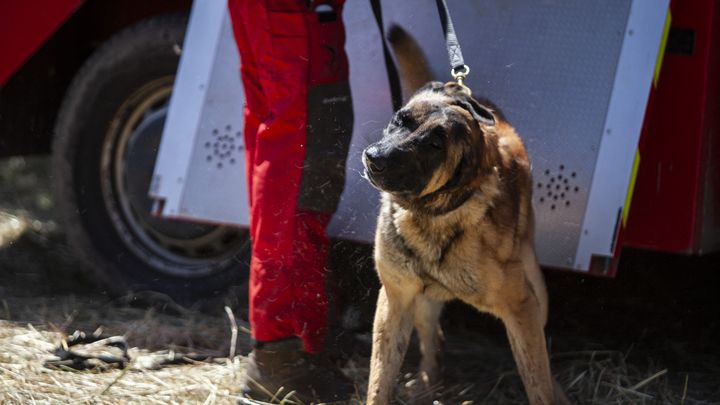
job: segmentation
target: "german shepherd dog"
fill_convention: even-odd
[[[482,311],[495,315],[504,322],[517,366],[531,404],[553,404],[567,402],[562,391],[556,389],[550,370],[544,330],[547,314],[547,292],[534,250],[531,166],[522,141],[498,109],[488,102],[473,98],[467,88],[455,83],[430,82],[419,89],[393,117],[379,141],[367,146],[362,155],[366,178],[381,192],[381,206],[375,240],[375,262],[381,285],[374,321],[367,404],[388,404],[414,325],[419,339],[422,358],[419,379],[421,389],[430,390],[438,378],[438,358],[441,335],[439,320],[444,301],[459,299]],[[411,37],[396,26],[389,35],[405,82],[411,87],[425,79],[405,76],[430,71],[417,67],[419,49]]]

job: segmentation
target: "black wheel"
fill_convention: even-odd
[[[97,50],[75,77],[59,111],[53,146],[53,163],[55,194],[69,240],[89,269],[115,293],[143,290],[159,291],[184,300],[198,298],[223,292],[230,286],[241,283],[247,276],[249,241],[247,230],[231,227],[198,224],[160,219],[151,215],[152,200],[147,197],[187,21],[186,17],[174,15],[152,18],[118,33]]]

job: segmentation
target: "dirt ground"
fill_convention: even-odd
[[[147,292],[125,297],[111,297],[84,275],[66,242],[56,217],[48,182],[51,175],[46,157],[0,159],[0,404],[77,403],[107,404],[126,403],[234,403],[249,343],[241,285],[226,297],[186,308],[163,296]],[[579,404],[720,404],[720,300],[715,292],[720,288],[720,256],[698,258],[630,251],[624,255],[618,278],[611,280],[590,278],[571,273],[546,271],[551,300],[551,313],[547,330],[554,374],[573,401]],[[454,303],[447,308],[443,319],[446,335],[443,381],[436,398],[438,404],[521,404],[527,402],[500,322]],[[104,336],[122,336],[130,349],[124,369],[108,362],[87,371],[52,366],[62,342],[78,329],[90,334],[97,329]],[[368,321],[373,299],[372,289],[345,294],[345,301],[354,301],[356,350],[345,364],[345,372],[357,381],[358,403],[362,401],[367,375]],[[374,286],[366,249],[354,249],[350,263],[337,267],[357,275],[339,274],[341,289],[362,280],[365,285]],[[417,360],[417,349],[412,346],[398,390],[398,403],[405,403],[407,389],[413,385],[413,362]],[[238,335],[236,348],[231,348],[232,328],[225,306],[237,317]]]

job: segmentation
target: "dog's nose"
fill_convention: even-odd
[[[378,173],[382,172],[386,169],[387,165],[387,161],[385,157],[381,153],[379,148],[375,145],[372,145],[365,149],[364,153],[366,164],[368,170],[374,173]]]

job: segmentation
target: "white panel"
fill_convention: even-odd
[[[591,254],[610,254],[615,219],[624,199],[648,93],[668,0],[615,0],[593,1],[557,0],[538,2],[534,0],[449,0],[449,5],[466,59],[472,70],[468,83],[476,94],[496,101],[525,140],[533,162],[538,255],[543,266],[587,268]],[[239,78],[237,53],[224,1],[199,0],[195,2],[158,160],[152,194],[165,201],[164,215],[201,221],[244,225],[248,223],[241,130],[243,96]],[[368,144],[378,139],[392,112],[379,34],[368,1],[349,1],[344,12],[355,122],[347,166],[347,181],[340,205],[328,230],[332,236],[361,241],[373,241],[379,196],[361,176],[360,152]],[[432,0],[412,0],[413,9],[408,13],[407,1],[382,1],[386,27],[395,22],[408,30],[421,44],[439,81],[449,79],[448,62],[435,5]]]
[[[164,202],[162,216],[184,218],[213,222],[242,222],[241,220],[225,217],[225,213],[247,217],[247,207],[217,212],[218,201],[227,201],[227,196],[217,192],[220,188],[216,179],[222,176],[197,165],[198,153],[206,152],[203,135],[220,113],[225,117],[218,125],[223,131],[228,124],[233,128],[241,128],[243,95],[238,72],[239,60],[232,38],[221,40],[221,36],[231,35],[225,1],[199,0],[194,2],[166,122],[163,134],[150,193],[152,197]],[[233,175],[234,187],[223,187],[227,192],[237,195],[241,205],[245,200],[242,153],[233,166],[240,168]],[[200,192],[204,202],[194,203],[192,198],[200,186],[205,188]],[[223,64],[232,74],[222,72],[218,64]],[[241,138],[237,146],[242,147]],[[203,205],[199,210],[197,204]],[[207,152],[201,157],[206,158]]]
[[[635,154],[640,134],[665,20],[670,0],[635,0],[632,4],[614,84],[604,130],[590,190],[590,196],[586,210],[574,266],[578,269],[587,270],[593,255],[612,256],[617,225],[625,200]]]
[[[232,33],[231,23],[227,13],[223,13],[220,23],[221,28],[211,71],[200,121],[194,142],[194,147],[179,215],[184,216],[202,218],[207,221],[244,225],[249,224],[248,202],[245,172],[243,129],[244,120],[243,116],[244,94],[240,79],[238,51]]]

